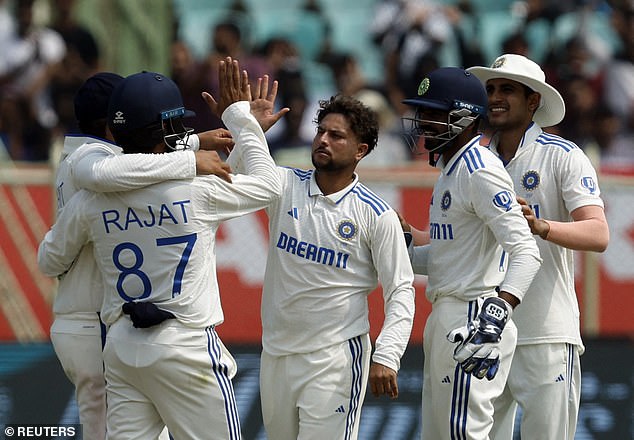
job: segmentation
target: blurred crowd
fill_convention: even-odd
[[[84,80],[100,69],[100,51],[96,40],[90,31],[75,21],[73,16],[74,0],[56,0],[51,22],[48,26],[37,25],[34,19],[34,0],[0,0],[0,158],[4,156],[14,160],[35,161],[47,161],[53,140],[76,127],[73,105],[74,94]]]
[[[175,7],[174,39],[170,49],[170,75],[182,90],[186,106],[198,114],[189,124],[198,131],[220,127],[222,123],[210,113],[199,93],[203,90],[217,93],[217,61],[227,56],[237,58],[253,79],[266,73],[279,81],[278,105],[292,108],[290,113],[268,133],[271,151],[278,156],[309,147],[312,137],[312,121],[317,101],[337,92],[353,95],[377,111],[381,122],[379,146],[365,162],[370,165],[394,166],[415,160],[400,135],[400,118],[408,111],[400,101],[416,92],[417,86],[426,73],[447,62],[447,47],[453,46],[455,66],[489,65],[500,53],[518,53],[536,60],[547,74],[547,81],[558,89],[566,102],[567,115],[560,125],[547,129],[577,143],[581,147],[599,152],[603,163],[634,165],[634,0],[385,0],[363,1],[372,8],[372,20],[366,23],[367,38],[380,55],[380,78],[366,74],[363,68],[363,51],[344,51],[333,48],[331,37],[343,21],[334,23],[326,8],[338,8],[339,3],[322,0],[296,0],[300,14],[293,18],[295,29],[279,19],[279,29],[263,39],[254,38],[252,30],[259,14],[256,2],[248,0],[225,0],[226,6],[211,26],[207,53],[199,57],[182,36],[178,13]],[[73,19],[74,0],[51,0],[51,21],[45,26],[34,24],[32,0],[0,0],[0,155],[16,160],[47,161],[52,140],[76,129],[71,97],[84,79],[103,68],[98,43],[91,32]],[[512,32],[505,33],[497,53],[491,53],[482,37],[508,28],[507,17],[515,23]],[[569,33],[556,39],[553,25],[563,17],[572,17]],[[594,22],[607,23],[610,38],[595,29]],[[315,83],[327,85],[315,92]]]

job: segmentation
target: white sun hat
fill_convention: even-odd
[[[490,68],[477,66],[465,69],[481,80],[486,85],[487,81],[491,79],[502,78],[513,80],[523,84],[541,95],[540,105],[533,116],[533,120],[542,127],[549,127],[558,124],[563,118],[565,114],[565,103],[559,92],[545,81],[545,74],[538,64],[531,60],[523,56],[515,54],[504,54],[497,58],[493,63]]]

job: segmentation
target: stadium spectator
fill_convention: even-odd
[[[0,54],[0,126],[3,131],[10,156],[14,160],[48,161],[53,128],[58,124],[58,117],[53,106],[50,93],[51,80],[55,72],[59,68],[66,53],[66,46],[62,37],[50,28],[36,25],[33,20],[33,0],[18,0],[16,4],[16,30],[12,37],[4,39]]]
[[[386,87],[389,99],[400,116],[409,110],[401,102],[411,90],[415,90],[421,77],[439,66],[438,50],[452,36],[453,26],[446,8],[450,7],[433,0],[382,0],[376,4],[374,21],[370,25],[370,31],[376,44],[380,45],[385,61]]]
[[[330,62],[338,92],[345,95],[354,97],[376,112],[379,124],[379,132],[377,146],[373,153],[359,163],[359,167],[394,166],[402,165],[409,162],[411,158],[411,153],[402,136],[400,120],[388,99],[382,86],[370,84],[366,79],[356,57],[350,53],[331,54]]]
[[[205,129],[208,127],[220,127],[221,123],[216,116],[212,114],[200,93],[208,87],[209,79],[206,78],[207,72],[206,66],[196,60],[187,44],[184,41],[176,40],[171,43],[170,52],[170,75],[172,79],[177,85],[182,95],[185,107],[190,109],[197,114],[187,122],[197,132]]]
[[[58,123],[57,132],[61,134],[69,132],[76,128],[76,121],[73,109],[73,98],[75,93],[87,78],[100,70],[100,50],[96,40],[91,31],[77,22],[74,16],[76,0],[56,0],[51,28],[61,35],[66,45],[67,51],[61,62],[60,69],[56,69],[51,80],[51,96],[52,102],[59,119]]]
[[[287,107],[292,109],[279,124],[266,133],[271,136],[269,145],[272,155],[282,149],[308,148],[310,144],[310,139],[303,135],[302,126],[307,105],[307,93],[300,55],[296,46],[288,38],[274,37],[265,42],[261,50],[271,69],[271,75],[273,79],[277,80],[279,85],[278,94],[281,107]]]

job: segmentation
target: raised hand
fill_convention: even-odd
[[[269,76],[264,74],[264,77],[258,79],[251,103],[251,112],[259,123],[263,131],[265,132],[287,113],[290,109],[286,107],[274,114],[275,102],[278,89],[278,81],[274,81],[269,93]]]
[[[501,339],[502,332],[512,312],[512,306],[500,297],[491,297],[484,300],[479,316],[465,326],[453,330],[447,336],[450,342],[457,343],[453,357],[461,366],[464,372],[472,375],[479,379],[486,378],[491,381],[495,376],[499,368],[499,353],[498,344]]]
[[[213,113],[220,118],[225,109],[232,104],[239,101],[251,101],[251,96],[250,87],[246,70],[241,72],[238,61],[234,60],[230,57],[226,57],[224,61],[219,61],[219,68],[218,72],[220,96],[218,102],[209,92],[202,92],[202,96]]]

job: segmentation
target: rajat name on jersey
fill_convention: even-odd
[[[117,210],[117,209],[102,211],[102,217],[106,233],[110,233],[112,228],[121,231],[127,231],[132,226],[136,226],[140,228],[160,226],[167,222],[173,224],[188,223],[186,207],[190,202],[190,200],[182,200],[171,202],[171,207],[164,203],[159,206],[153,206],[149,205],[141,211],[128,206],[127,210]]]
[[[288,235],[281,231],[277,243],[277,248],[284,250],[287,252],[302,258],[329,266],[334,266],[338,268],[346,269],[348,260],[350,255],[348,253],[340,252],[303,241],[299,241],[297,238]]]

